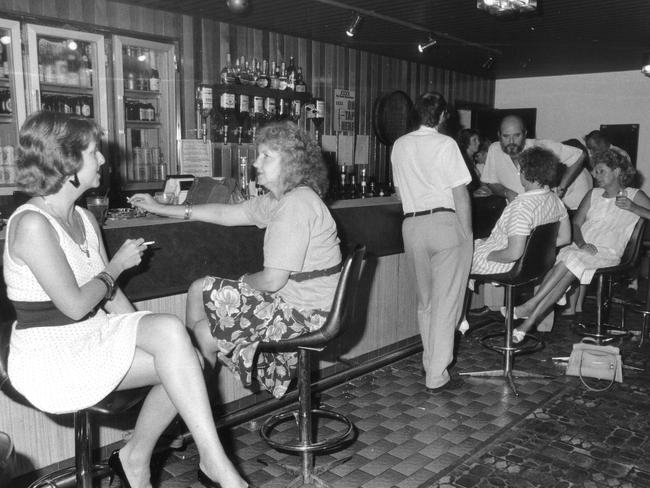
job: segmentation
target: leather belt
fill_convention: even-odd
[[[321,277],[328,276],[338,273],[342,268],[342,262],[338,263],[338,264],[326,269],[307,272],[302,272],[294,273],[289,276],[289,279],[298,282],[300,282],[315,278]]]
[[[450,208],[442,207],[437,207],[432,209],[414,212],[406,213],[404,214],[404,218],[414,217],[436,213],[441,212],[448,212],[455,213],[455,210]]]

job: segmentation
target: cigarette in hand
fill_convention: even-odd
[[[151,245],[155,243],[155,241],[145,241],[147,242],[143,242],[141,245],[147,246]]]

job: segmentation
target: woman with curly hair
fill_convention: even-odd
[[[627,159],[615,151],[607,150],[593,155],[593,174],[598,186],[587,193],[583,199],[573,219],[573,243],[559,251],[555,265],[547,275],[534,296],[522,305],[515,307],[514,314],[516,318],[525,319],[523,323],[513,331],[513,342],[520,342],[525,338],[525,333],[538,323],[576,280],[583,284],[589,284],[598,268],[612,266],[618,264],[638,219],[650,217],[650,199],[642,190],[628,187],[635,177],[635,170]]]
[[[487,239],[476,240],[471,273],[476,274],[488,274],[508,272],[524,252],[526,241],[533,228],[548,223],[561,221],[557,244],[562,246],[570,241],[570,226],[565,206],[556,194],[549,189],[556,181],[559,159],[550,151],[535,146],[522,152],[517,159],[519,166],[520,179],[525,191],[507,205],[491,233]]]
[[[341,256],[335,221],[321,199],[327,188],[327,174],[320,149],[315,141],[291,121],[268,124],[260,132],[256,140],[258,155],[254,165],[257,171],[257,183],[269,190],[267,194],[234,205],[212,204],[179,206],[159,205],[149,195],[137,194],[131,200],[131,204],[160,215],[196,220],[223,225],[254,225],[265,229],[263,269],[235,280],[209,276],[195,281],[188,290],[186,326],[192,330],[202,354],[213,366],[217,358],[238,374],[245,385],[251,385],[254,368],[259,382],[277,397],[281,397],[286,391],[297,362],[296,353],[261,354],[253,366],[258,342],[294,337],[320,328],[324,323],[332,303],[340,272]]]

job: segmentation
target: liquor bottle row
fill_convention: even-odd
[[[347,171],[347,166],[341,165],[340,167],[339,180],[331,185],[330,190],[333,199],[349,199],[379,197],[388,196],[395,192],[391,182],[384,184],[376,184],[373,178],[367,178],[366,173],[366,168],[361,168],[358,172],[353,169],[352,173]]]
[[[244,55],[240,58],[236,58],[234,67],[231,62],[231,55],[227,54],[226,64],[222,69],[220,75],[220,80],[222,84],[229,85],[236,84],[251,85],[255,85],[261,88],[268,88],[276,90],[288,90],[303,94],[307,91],[305,82],[303,77],[302,68],[295,66],[294,56],[290,58],[288,67],[285,62],[277,63],[273,60],[270,64],[266,59],[260,62],[254,58],[249,64]]]
[[[214,142],[234,142],[241,143],[253,141],[256,133],[260,127],[274,120],[289,120],[296,121],[302,116],[302,102],[298,99],[255,96],[251,97],[245,94],[236,95],[229,93],[223,93],[220,98],[219,107],[212,110],[213,138]]]
[[[149,102],[143,102],[136,100],[125,100],[125,107],[126,119],[129,121],[146,121],[151,122],[156,121],[158,115],[153,104]]]
[[[160,90],[160,76],[157,68],[156,53],[150,49],[138,47],[124,46],[122,50],[123,56],[124,89],[128,90],[151,91],[155,92]]]
[[[11,145],[0,146],[0,184],[10,184],[15,183],[15,168],[14,147]]]
[[[0,114],[13,114],[13,102],[10,90],[4,90],[0,92]]]
[[[163,161],[161,152],[159,147],[133,147],[132,154],[128,166],[128,180],[138,182],[162,181],[166,179],[167,175],[167,164]]]
[[[39,79],[41,83],[47,83],[88,88],[92,87],[92,78],[91,47],[90,43],[78,42],[67,40],[57,41],[40,38],[38,42],[38,61]]]
[[[44,110],[65,113],[74,114],[85,117],[90,118],[94,117],[93,98],[90,96],[55,95],[44,94],[41,97],[41,109]]]

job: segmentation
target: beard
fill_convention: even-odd
[[[515,156],[522,152],[524,145],[514,144],[509,144],[507,145],[502,145],[502,150],[507,154],[511,156]]]

